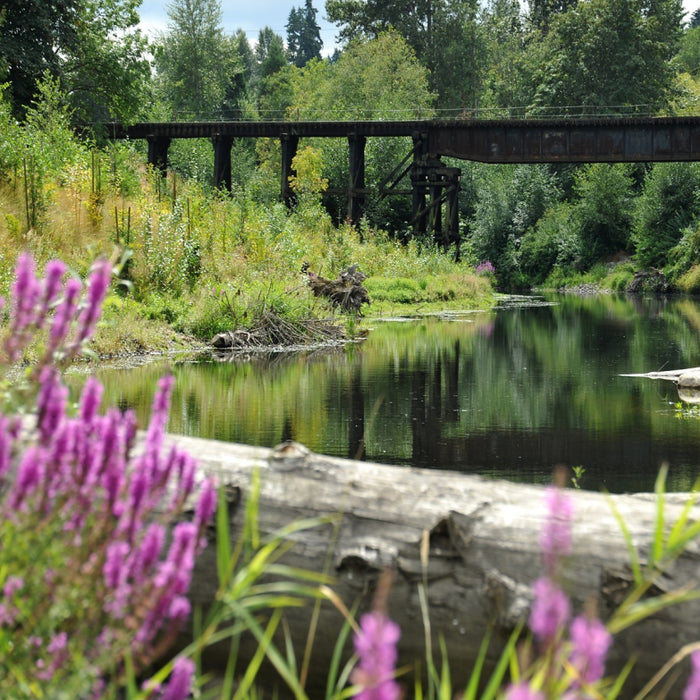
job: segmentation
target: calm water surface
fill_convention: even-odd
[[[650,490],[662,461],[670,464],[669,489],[689,489],[700,470],[700,418],[684,418],[674,405],[680,400],[674,383],[619,375],[700,365],[700,304],[688,299],[635,300],[619,296],[551,296],[534,305],[508,306],[483,313],[415,320],[374,321],[368,339],[361,344],[333,351],[203,358],[195,362],[156,363],[129,370],[100,370],[109,403],[136,409],[144,425],[157,379],[170,368],[177,378],[169,429],[173,432],[271,447],[286,439],[298,440],[317,453],[487,475],[528,482],[547,482],[556,463],[585,467],[582,487],[616,492]]]

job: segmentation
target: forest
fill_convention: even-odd
[[[60,108],[66,126],[77,130],[90,147],[105,148],[105,125],[115,120],[123,122],[174,120],[386,119],[693,115],[700,99],[700,11],[685,17],[681,0],[534,0],[526,6],[515,0],[437,0],[406,3],[345,0],[327,0],[324,13],[337,29],[338,44],[331,55],[322,43],[313,0],[289,11],[285,37],[266,26],[257,37],[223,31],[221,0],[174,0],[167,6],[168,28],[153,38],[139,30],[139,0],[61,0],[30,12],[22,0],[8,0],[0,16],[0,70],[5,118],[26,131],[42,110]],[[688,292],[700,291],[700,194],[700,171],[697,163],[553,165],[490,165],[455,161],[462,171],[459,213],[461,240],[457,257],[474,266],[490,262],[500,290],[563,286],[584,280],[623,291],[638,269],[662,269],[667,288]],[[411,149],[407,139],[369,139],[366,151],[366,181],[370,194],[362,226],[404,243],[411,235],[411,207],[408,198],[382,196],[380,184]],[[348,179],[346,145],[339,140],[303,140],[296,165],[299,200],[319,199],[334,226],[344,225],[345,201],[338,193]],[[232,197],[268,205],[280,146],[273,141],[239,141],[233,147]],[[209,142],[174,141],[169,154],[174,174],[212,194],[213,150]],[[37,163],[25,161],[31,145],[16,149],[8,121],[0,164],[6,180]],[[427,234],[413,244],[429,249],[434,243]]]

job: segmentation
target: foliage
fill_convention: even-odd
[[[70,103],[75,115],[75,122],[81,124],[97,124],[117,120],[128,123],[144,117],[143,97],[147,92],[150,79],[150,67],[145,55],[148,48],[148,42],[137,26],[140,20],[137,10],[142,0],[83,0],[80,4],[80,21],[75,25],[76,41],[73,51],[67,54],[60,71],[61,85],[70,97]]]
[[[3,3],[2,41],[0,45],[0,61],[7,63],[15,114],[22,115],[37,95],[36,82],[38,77],[47,74],[59,80],[69,99],[78,121],[89,122],[114,118],[129,120],[139,111],[140,98],[149,74],[148,64],[143,55],[146,47],[145,40],[136,27],[139,21],[136,11],[138,0],[87,0],[83,2],[69,0],[31,5],[20,0]]]
[[[653,114],[668,103],[674,68],[669,61],[675,53],[681,30],[682,6],[680,0],[664,0],[657,2],[642,0],[592,0],[572,7],[554,17],[542,42],[546,52],[543,60],[536,69],[537,87],[530,109],[537,114],[553,108],[568,108],[575,114],[591,114],[603,107],[614,113],[634,111]]]
[[[579,266],[582,255],[581,240],[573,215],[573,205],[567,202],[563,202],[557,206],[548,209],[531,229],[523,237],[520,252],[520,266],[523,273],[533,285],[542,285],[555,267]]]
[[[327,0],[326,11],[330,21],[340,25],[339,37],[349,48],[354,40],[364,40],[377,38],[389,30],[394,31],[403,38],[429,72],[431,88],[439,95],[439,107],[462,108],[476,103],[477,99],[482,54],[483,36],[477,24],[478,4],[470,0],[460,0],[456,2],[410,3],[409,8],[399,4],[382,2],[376,0],[360,3],[349,0]],[[454,75],[460,75],[460,81],[453,80]]]
[[[691,224],[700,211],[700,204],[697,193],[700,186],[700,171],[697,164],[671,163],[658,163],[651,166],[645,178],[643,190],[636,203],[634,217],[634,240],[636,244],[636,257],[640,265],[647,267],[663,267],[670,251],[680,241],[684,229]]]
[[[187,119],[200,118],[208,119],[220,110],[224,102],[229,72],[234,76],[239,71],[235,56],[228,51],[223,35],[221,24],[222,13],[220,0],[176,0],[168,6],[168,15],[171,22],[168,30],[156,44],[155,63],[161,85],[160,89],[164,99],[176,114],[185,114]]]
[[[580,241],[579,247],[581,268],[587,269],[595,262],[615,253],[628,249],[632,215],[632,179],[625,165],[592,164],[576,172],[574,189],[578,198],[573,209],[574,225],[578,228]]]
[[[470,225],[470,246],[477,259],[483,260],[488,259],[494,264],[499,282],[505,289],[517,288],[525,282],[519,267],[519,251],[525,235],[558,197],[559,191],[554,177],[547,166],[534,167],[491,166],[487,169],[482,169],[482,178],[478,192],[478,198]]]

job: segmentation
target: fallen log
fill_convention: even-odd
[[[700,367],[694,367],[683,369],[643,373],[625,374],[619,375],[626,377],[636,377],[667,380],[672,381],[677,385],[680,400],[689,403],[700,403]]]
[[[388,611],[401,627],[400,661],[408,664],[425,657],[424,636],[417,586],[427,580],[432,639],[445,638],[455,688],[464,687],[488,626],[496,625],[488,660],[493,663],[514,626],[528,615],[532,582],[542,573],[538,541],[545,514],[542,488],[444,471],[380,465],[317,455],[294,443],[272,450],[173,435],[177,443],[197,457],[202,468],[228,486],[228,493],[241,495],[231,500],[231,533],[234,540],[242,534],[243,507],[254,468],[261,472],[259,531],[267,534],[299,518],[340,513],[336,533],[332,525],[295,534],[295,544],[284,557],[285,563],[321,572],[329,555],[335,591],[348,606],[360,601],[359,612],[369,607],[380,572],[387,566],[396,570]],[[627,547],[611,507],[611,500],[624,519],[642,563],[649,553],[656,514],[653,494],[607,496],[599,493],[571,490],[574,501],[573,554],[564,568],[564,585],[577,612],[594,596],[601,616],[606,619],[633,586]],[[623,696],[639,690],[671,655],[700,636],[700,600],[667,608],[616,636],[608,661],[608,671],[615,674],[632,656],[637,659]],[[331,604],[323,604],[313,650],[311,687],[324,687],[326,673],[343,618]],[[680,557],[662,573],[650,595],[697,584],[700,573],[700,548],[694,540]],[[216,593],[216,548],[210,545],[197,563],[191,594],[194,603],[208,606]],[[288,619],[297,654],[301,659],[309,626],[310,608],[290,610]],[[667,522],[676,521],[687,495],[667,495]],[[427,571],[421,564],[421,541],[429,544]],[[690,516],[696,520],[700,511],[695,505]]]

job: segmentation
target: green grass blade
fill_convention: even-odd
[[[476,700],[481,674],[491,638],[492,630],[490,626],[483,637],[474,667],[470,676],[469,682],[463,694],[463,700]]]
[[[609,494],[606,494],[608,502],[611,508],[613,514],[621,530],[630,559],[630,564],[636,585],[640,586],[643,581],[642,573],[637,551],[634,545],[630,531],[616,504]]]
[[[648,566],[655,567],[662,561],[664,553],[665,509],[665,484],[668,471],[668,464],[663,464],[660,469],[655,483],[656,505],[656,512],[655,523],[652,546],[652,556]]]
[[[517,642],[520,637],[524,623],[520,622],[516,627],[511,634],[505,647],[501,655],[485,689],[479,700],[492,700],[498,695],[499,691],[502,686],[506,671],[510,666],[511,658],[516,652],[516,646]]]
[[[216,557],[218,581],[223,585],[230,574],[229,565],[231,561],[231,535],[229,525],[229,512],[225,494],[224,487],[220,486],[218,490],[218,502],[216,514]]]
[[[337,691],[345,685],[345,679],[341,685],[338,673],[342,656],[348,636],[352,628],[347,618],[344,622],[334,646],[328,673],[326,687],[326,698],[335,697]]]
[[[274,634],[278,626],[281,619],[282,611],[277,609],[272,615],[267,627],[258,639],[258,646],[255,653],[238,685],[234,700],[242,700],[252,687],[262,663],[266,656]]]

